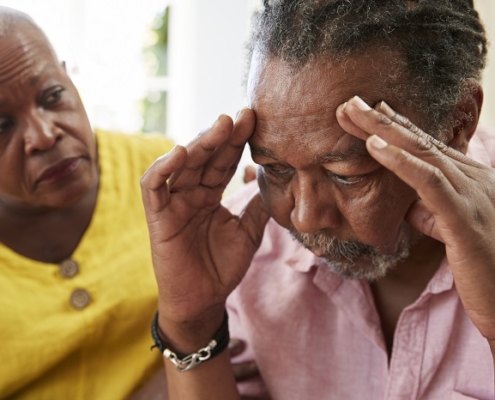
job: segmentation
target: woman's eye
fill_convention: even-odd
[[[54,105],[60,102],[64,89],[60,87],[54,89],[47,93],[45,97],[43,99],[44,105],[48,105],[49,106]]]

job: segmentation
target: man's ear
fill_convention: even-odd
[[[447,144],[451,147],[465,154],[470,140],[474,134],[478,124],[483,101],[483,90],[477,81],[473,79],[468,79],[466,94],[456,107],[455,116],[455,123],[452,129],[452,138]]]

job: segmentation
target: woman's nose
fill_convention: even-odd
[[[53,147],[61,135],[54,127],[51,121],[46,117],[42,115],[42,112],[37,112],[30,116],[25,126],[24,139],[24,147],[26,154],[31,155],[37,152],[46,151]]]

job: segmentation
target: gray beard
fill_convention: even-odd
[[[352,279],[364,279],[370,281],[374,281],[382,278],[400,262],[409,256],[409,251],[414,243],[412,242],[410,232],[406,233],[404,228],[401,232],[397,249],[395,253],[386,255],[380,254],[377,247],[374,247],[355,240],[341,240],[323,233],[309,234],[300,233],[291,226],[290,232],[294,238],[302,244],[305,248],[325,255],[320,258],[331,270],[345,278]],[[363,256],[369,257],[370,263],[367,265],[356,265],[355,260]]]

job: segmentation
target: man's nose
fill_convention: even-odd
[[[298,177],[293,184],[294,207],[291,213],[291,221],[296,230],[302,233],[315,233],[322,230],[329,229],[334,229],[339,226],[342,217],[336,205],[334,194],[330,184],[311,177]]]
[[[25,154],[32,155],[38,152],[46,151],[53,147],[62,135],[59,129],[54,126],[50,118],[42,111],[35,111],[27,118],[25,127],[24,140],[24,144]]]

